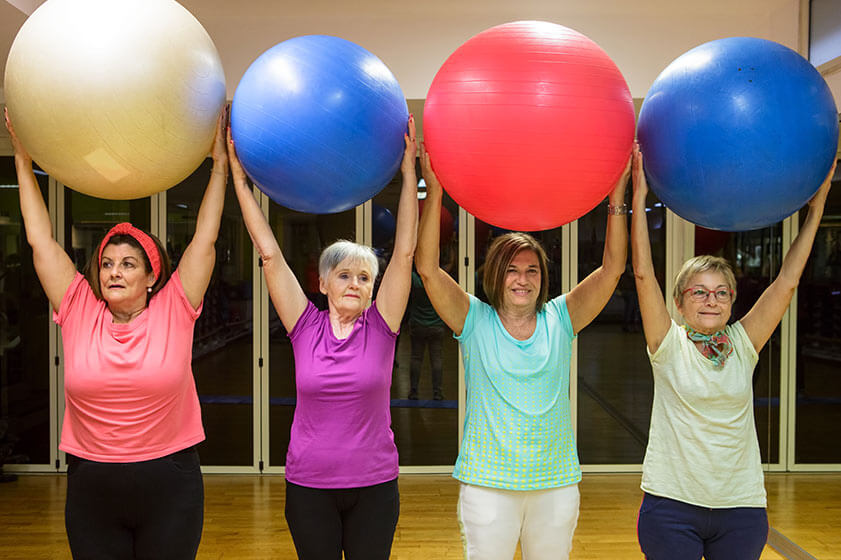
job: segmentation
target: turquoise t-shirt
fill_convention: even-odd
[[[464,434],[453,476],[464,483],[514,490],[532,490],[566,486],[580,481],[581,474],[570,417],[569,372],[572,341],[575,337],[564,296],[553,299],[537,315],[535,331],[529,339],[520,342],[507,332],[493,308],[471,295],[469,309],[461,335],[457,336],[462,350],[467,391]]]

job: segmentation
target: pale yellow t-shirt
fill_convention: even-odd
[[[673,322],[661,345],[653,355],[649,352],[655,385],[649,440],[644,462],[641,488],[648,493],[708,508],[766,507],[766,495],[759,448],[754,422],[752,377],[758,355],[740,322],[728,326],[725,330],[733,345],[733,351],[722,367],[717,367],[697,349],[682,327]]]

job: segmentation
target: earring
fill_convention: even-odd
[[[152,287],[147,287],[147,292],[150,293],[152,292]]]

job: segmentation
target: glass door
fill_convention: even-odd
[[[206,438],[198,447],[203,466],[255,467],[255,435],[259,425],[255,422],[253,367],[254,331],[253,327],[252,252],[250,238],[244,226],[236,198],[228,189],[216,249],[216,261],[211,281],[204,298],[202,313],[196,323],[193,345],[193,371],[201,405]],[[175,269],[195,230],[197,214],[212,168],[212,160],[208,159],[189,178],[166,192],[167,219],[166,246]]]
[[[797,292],[797,326],[795,398],[795,446],[793,455],[795,464],[809,464],[825,466],[829,464],[841,465],[841,446],[834,443],[841,439],[841,336],[841,184],[841,171],[836,171],[820,226]],[[801,224],[807,213],[804,209],[800,214]]]
[[[582,465],[637,465],[642,463],[647,444],[653,393],[653,381],[642,328],[630,249],[625,268],[614,293],[600,314],[580,334],[578,340],[577,378],[578,384],[577,425],[579,456]],[[605,201],[578,221],[577,227],[578,251],[578,283],[602,264],[607,214]],[[652,257],[656,275],[661,290],[665,290],[666,209],[653,192],[649,192],[646,208]],[[630,212],[626,222],[630,229],[631,217]]]
[[[391,391],[391,419],[401,467],[454,465],[458,452],[458,413],[459,359],[458,345],[448,327],[440,320],[426,295],[420,276],[413,270],[413,286],[396,345]],[[372,239],[375,252],[387,263],[391,255],[402,178],[400,174],[372,201]],[[445,193],[440,224],[440,265],[457,280],[458,245],[457,206]],[[419,205],[422,209],[425,189],[419,188]]]
[[[50,306],[34,270],[32,252],[27,240],[20,213],[18,187],[13,157],[0,157],[0,481],[4,470],[4,465],[11,468],[15,465],[50,465],[52,456],[50,427],[52,423],[50,401],[51,374],[50,337]],[[36,176],[43,198],[47,200],[49,180],[45,173],[36,168]]]

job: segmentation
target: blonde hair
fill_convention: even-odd
[[[673,297],[677,302],[682,303],[682,294],[691,278],[697,274],[710,271],[719,273],[723,276],[728,287],[732,292],[732,301],[735,301],[736,295],[736,280],[731,266],[727,260],[720,257],[709,255],[700,255],[687,260],[682,266],[675,279]]]

